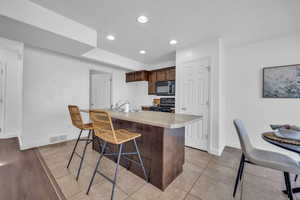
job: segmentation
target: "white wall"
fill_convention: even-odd
[[[48,144],[49,142],[49,137],[58,135],[67,134],[69,140],[77,136],[78,130],[74,130],[71,124],[67,107],[68,104],[76,104],[83,108],[89,108],[89,70],[100,70],[104,72],[112,73],[112,77],[113,81],[112,86],[112,97],[114,103],[120,99],[128,99],[128,88],[125,82],[125,71],[116,69],[109,66],[102,66],[86,62],[73,58],[51,52],[25,46],[24,55],[24,115],[23,132],[21,136],[22,145],[21,149]]]
[[[1,0],[0,5],[0,14],[6,17],[25,23],[43,30],[51,32],[62,36],[68,38],[78,41],[82,43],[87,44],[93,47],[97,47],[97,34],[96,30],[90,28],[75,21],[65,17],[32,2],[27,0]]]
[[[279,38],[251,44],[245,46],[226,49],[226,59],[225,82],[225,109],[226,117],[224,118],[225,125],[224,125],[227,136],[227,145],[235,147],[240,147],[239,142],[232,121],[235,117],[243,120],[249,132],[251,140],[257,147],[283,151],[271,145],[262,140],[261,133],[270,129],[269,124],[291,124],[300,125],[300,99],[266,99],[262,98],[262,67],[296,64],[300,64],[300,35],[293,35]]]
[[[4,100],[3,98],[4,106],[4,129],[2,133],[0,133],[0,138],[16,137],[21,133],[22,129],[22,89],[23,67],[23,61],[22,57],[23,51],[23,44],[16,42],[4,39],[5,38],[0,38],[0,61],[3,62],[6,67],[5,72],[4,70],[5,77]]]
[[[209,41],[180,49],[176,50],[176,65],[177,69],[181,68],[183,63],[195,60],[204,59],[208,59],[210,63],[211,67],[210,89],[211,97],[210,116],[211,114],[210,129],[210,143],[208,148],[210,153],[216,154],[220,154],[223,150],[224,146],[225,146],[224,137],[220,137],[221,132],[220,127],[220,83],[220,67],[224,65],[220,63],[220,58],[223,51],[221,51],[222,41],[220,38],[215,40]],[[177,82],[181,78],[180,74],[176,73],[176,78]],[[178,110],[178,105],[175,109]]]

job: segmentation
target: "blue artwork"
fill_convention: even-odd
[[[275,67],[264,68],[263,71],[263,97],[268,98],[300,98],[300,65],[291,65],[287,66]]]

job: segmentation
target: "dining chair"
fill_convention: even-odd
[[[141,134],[128,131],[123,129],[119,129],[115,130],[112,121],[111,116],[106,111],[96,110],[90,110],[90,118],[93,123],[94,132],[96,139],[101,139],[104,143],[101,148],[100,145],[101,152],[88,187],[86,194],[89,194],[94,178],[97,173],[102,176],[113,184],[111,196],[111,200],[114,200],[114,195],[117,178],[120,161],[121,157],[135,164],[139,165],[142,169],[146,180],[148,181],[147,174],[140,154],[136,140],[137,138],[141,137]],[[113,179],[108,177],[100,171],[98,169],[100,165],[101,160],[104,155],[109,156],[117,156],[116,166],[115,173]],[[136,152],[123,152],[123,146],[129,142],[133,142]],[[118,152],[112,153],[106,153],[107,143],[118,146]],[[127,157],[127,155],[137,155],[139,162],[138,162]]]
[[[68,107],[71,118],[72,123],[76,128],[80,129],[80,132],[77,139],[75,144],[71,155],[67,165],[67,167],[68,169],[75,153],[81,160],[80,161],[80,162],[76,177],[77,182],[78,180],[82,166],[84,159],[87,147],[92,141],[93,143],[93,136],[91,139],[90,137],[93,132],[93,128],[92,123],[83,123],[83,122],[79,108],[75,105],[69,105]],[[79,141],[84,141],[86,142],[84,147],[82,155],[78,154],[76,151]],[[89,131],[88,133],[88,137],[86,138],[81,138],[82,132],[85,131]]]
[[[241,145],[242,153],[240,163],[237,174],[234,188],[233,197],[235,197],[236,192],[238,184],[242,180],[245,164],[251,164],[276,170],[283,172],[288,196],[290,200],[293,200],[293,195],[291,185],[290,177],[290,173],[296,174],[300,174],[300,165],[297,161],[290,157],[279,153],[263,150],[258,149],[253,147],[249,139],[247,131],[242,121],[238,119],[234,119],[234,123],[239,139]]]

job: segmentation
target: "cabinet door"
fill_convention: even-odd
[[[134,72],[129,72],[131,73],[126,73],[126,82],[131,82],[135,80],[135,76]]]
[[[157,79],[157,75],[156,71],[151,71],[149,74],[148,81],[149,79],[148,86],[148,94],[154,94],[156,93],[155,88],[155,84]]]
[[[167,80],[166,73],[167,75],[166,71],[168,70],[160,70],[156,72],[157,74],[157,81],[166,81]]]
[[[141,81],[143,79],[143,75],[142,72],[138,71],[139,72],[135,72],[134,77],[134,81]]]
[[[157,75],[156,71],[153,71],[149,72],[149,83],[155,83],[157,79],[156,77]]]
[[[148,94],[155,94],[156,92],[156,88],[155,83],[150,83],[149,81],[148,86]]]
[[[175,72],[176,74],[175,68],[171,68],[167,70],[167,74],[166,77],[167,75],[167,80],[175,80],[176,75]]]

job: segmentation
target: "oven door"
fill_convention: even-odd
[[[170,82],[168,81],[159,81],[161,82],[157,82],[156,85],[156,95],[161,96],[166,96],[170,95]]]

